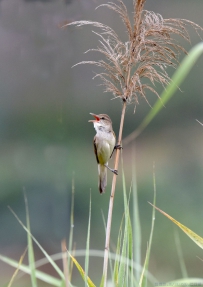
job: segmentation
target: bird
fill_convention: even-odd
[[[115,145],[116,141],[116,137],[112,127],[112,122],[109,116],[105,114],[98,114],[90,113],[94,118],[94,120],[89,120],[89,122],[92,122],[96,131],[96,135],[95,135],[93,140],[94,150],[98,166],[98,175],[99,179],[98,182],[98,186],[100,194],[104,193],[107,185],[107,168],[115,174],[117,175],[118,171],[109,167],[108,166],[108,162],[109,160],[112,156],[113,152],[116,148],[120,148],[120,145]]]

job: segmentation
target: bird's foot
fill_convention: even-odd
[[[117,175],[118,175],[118,170],[113,169],[112,172]]]
[[[118,144],[116,145],[115,145],[111,155],[110,157],[111,159],[114,152],[114,150],[119,149],[120,150],[124,148],[119,144]]]
[[[116,145],[115,145],[114,149],[119,149],[120,150],[124,148],[119,144],[118,144]]]
[[[117,175],[118,175],[118,170],[110,168],[109,166],[105,164],[104,166],[112,172]]]

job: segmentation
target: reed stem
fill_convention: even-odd
[[[106,287],[107,280],[108,262],[109,251],[110,241],[111,226],[112,220],[113,207],[115,191],[117,178],[117,175],[114,174],[113,176],[111,192],[109,204],[109,208],[107,222],[106,233],[106,237],[104,255],[103,273],[104,281],[104,287]],[[126,108],[126,101],[123,101],[123,105],[122,110],[120,124],[119,135],[117,144],[120,145],[121,145],[122,141],[122,137],[124,121]],[[120,155],[120,149],[116,149],[116,152],[114,169],[118,170],[119,159]]]

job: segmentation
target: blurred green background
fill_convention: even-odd
[[[61,240],[68,237],[72,178],[75,178],[75,211],[74,240],[77,249],[85,249],[90,195],[91,189],[92,203],[91,249],[103,250],[105,237],[102,213],[107,217],[108,205],[112,174],[108,174],[108,186],[105,194],[100,196],[97,187],[97,167],[92,144],[92,140],[95,133],[92,124],[87,122],[91,117],[88,112],[107,113],[112,118],[114,130],[118,135],[121,108],[122,104],[119,100],[111,100],[112,95],[103,93],[99,80],[92,80],[98,68],[87,65],[70,68],[78,62],[84,60],[98,59],[99,55],[93,53],[83,54],[86,50],[97,46],[97,37],[91,33],[92,27],[59,29],[59,25],[65,21],[88,20],[104,22],[114,28],[121,37],[125,39],[123,24],[115,13],[105,8],[101,8],[95,11],[95,7],[106,2],[99,0],[0,0],[0,100],[0,253],[19,260],[26,246],[26,234],[9,210],[8,204],[25,223],[25,209],[23,195],[24,190],[28,198],[32,233],[50,255],[61,251]],[[144,258],[150,231],[152,207],[146,202],[153,199],[153,161],[156,166],[157,194],[157,206],[202,236],[203,198],[203,128],[196,120],[203,122],[203,61],[201,57],[185,81],[172,99],[133,144],[136,151],[136,165],[140,215],[142,230],[142,254]],[[150,264],[150,272],[161,282],[181,278],[181,273],[174,238],[174,225],[157,212]],[[195,22],[203,27],[203,0],[155,0],[148,0],[145,8],[161,14],[166,18],[184,18]],[[179,231],[184,257],[190,277],[201,277],[203,265],[197,256],[202,257],[201,250]],[[140,98],[140,104],[133,114],[134,106],[128,106],[124,129],[124,137],[131,133],[141,122],[150,109],[146,102]],[[115,200],[113,218],[112,243],[116,243],[123,207],[121,175],[119,176]],[[128,190],[132,179],[132,145],[124,147],[123,154]],[[99,282],[102,268],[102,260],[90,259],[90,276],[95,282]],[[13,274],[14,269],[0,262],[0,286],[6,283]],[[191,44],[181,42],[187,50],[200,41],[194,30],[190,29]],[[29,277],[25,276],[16,282],[16,286],[25,286],[29,286]],[[132,8],[132,0],[124,0],[126,4],[131,14]],[[149,93],[148,100],[152,106],[156,98]],[[36,259],[44,257],[36,247]],[[54,274],[46,265],[42,270]],[[162,87],[157,87],[157,91],[161,93]]]

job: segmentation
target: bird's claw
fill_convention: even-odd
[[[112,170],[113,173],[117,175],[118,175],[118,170],[114,170],[116,169]]]
[[[119,149],[120,150],[124,148],[119,144],[118,144],[116,145],[115,145],[114,149]]]
[[[112,156],[114,152],[114,150],[119,149],[120,150],[124,148],[119,144],[118,144],[114,146],[112,153],[110,157],[111,159],[112,157]]]

